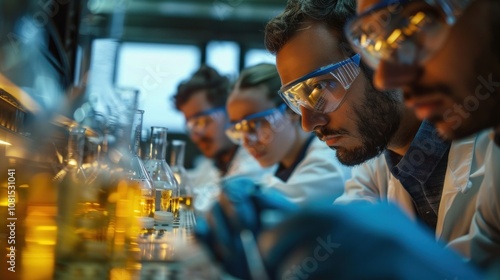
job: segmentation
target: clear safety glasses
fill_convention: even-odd
[[[422,63],[440,48],[445,40],[451,27],[473,0],[383,0],[346,24],[345,33],[352,46],[362,55],[364,61],[371,67],[375,69],[381,60],[397,64],[409,65]]]
[[[253,144],[257,143],[267,144],[271,142],[274,136],[274,133],[282,130],[287,120],[285,114],[286,105],[282,104],[280,107],[260,112],[250,115],[239,121],[230,123],[226,130],[226,134],[230,140],[236,144],[240,145],[244,143],[244,141],[248,144]]]
[[[340,105],[344,99],[349,88],[360,72],[360,55],[358,54],[340,62],[322,67],[302,77],[283,86],[278,92],[290,108],[296,113],[301,115],[300,106],[304,107],[310,110],[322,113],[327,113],[335,111]]]
[[[186,128],[189,134],[193,134],[194,133],[199,134],[203,134],[208,126],[212,123],[224,118],[226,114],[225,107],[215,107],[217,108],[210,109],[199,113],[191,117],[186,120]]]

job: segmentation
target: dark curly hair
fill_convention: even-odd
[[[356,15],[356,4],[355,0],[289,0],[283,12],[268,22],[265,29],[265,44],[267,49],[273,54],[277,53],[290,38],[293,37],[298,30],[304,27],[303,24],[308,21],[313,21],[324,23],[334,30],[339,37],[339,41],[347,45],[346,47],[350,48],[344,35],[343,28],[347,20]]]
[[[264,85],[268,89],[266,96],[268,99],[273,101],[276,107],[285,102],[281,98],[277,93],[281,86],[281,81],[275,65],[267,63],[261,63],[256,65],[246,68],[242,71],[236,83],[235,82],[235,87],[241,89],[245,89],[255,87],[260,85]]]
[[[205,89],[206,93],[207,99],[214,107],[225,106],[226,101],[229,93],[229,79],[226,77],[221,75],[213,68],[203,64],[192,76],[192,77],[182,82],[178,85],[176,94],[172,98],[176,108],[180,111],[180,107],[184,104],[191,98],[193,94]]]
[[[283,12],[268,22],[265,28],[265,45],[268,51],[274,54],[280,51],[283,47],[299,30],[303,28],[305,23],[310,22],[317,22],[326,24],[337,36],[339,43],[338,49],[349,56],[353,55],[354,51],[348,42],[344,33],[344,26],[348,20],[356,15],[356,0],[289,0]],[[371,78],[373,74],[372,70],[362,63],[361,67],[366,76]]]

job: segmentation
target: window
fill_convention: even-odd
[[[268,63],[275,64],[275,56],[264,49],[250,49],[246,52],[245,57],[245,68],[251,66],[261,63]]]
[[[139,109],[145,110],[143,122],[143,129],[149,130],[151,126],[162,126],[166,127],[173,132],[184,132],[184,118],[183,114],[176,110],[170,98],[175,94],[178,84],[182,81],[188,78],[199,68],[201,53],[198,47],[190,45],[156,44],[140,43],[123,43],[118,55],[116,85],[126,87],[132,87],[140,89],[139,105]]]
[[[239,72],[239,55],[240,49],[237,43],[233,42],[225,41],[212,41],[207,44],[206,55],[207,53],[207,59],[206,64],[216,69],[220,74],[228,76],[235,79]]]

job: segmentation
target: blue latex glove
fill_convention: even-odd
[[[412,221],[395,206],[387,204],[377,204],[379,205],[354,203],[349,205],[335,205],[319,208],[308,208],[294,215],[277,226],[259,235],[258,243],[269,278],[274,279],[450,279],[482,279],[474,269],[463,262],[459,256],[435,241],[433,235]]]
[[[209,250],[214,256],[223,266],[227,272],[236,277],[243,279],[252,279],[252,275],[241,239],[241,232],[247,230],[252,233],[253,239],[257,240],[261,232],[268,227],[266,222],[264,216],[270,217],[269,213],[274,213],[270,216],[288,215],[298,209],[297,207],[286,199],[281,193],[273,189],[266,189],[265,192],[259,186],[249,179],[241,177],[226,180],[222,184],[222,191],[218,201],[213,205],[209,211],[197,219],[197,225],[195,231],[195,235],[197,239],[207,246]]]

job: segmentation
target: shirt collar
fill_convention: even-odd
[[[451,144],[450,142],[446,142],[440,138],[434,126],[429,121],[423,121],[406,154],[402,157],[395,153],[387,149],[384,153],[389,169],[394,176],[398,179],[402,177],[411,176],[422,184],[426,182],[433,173],[441,159],[446,153],[448,151]]]

